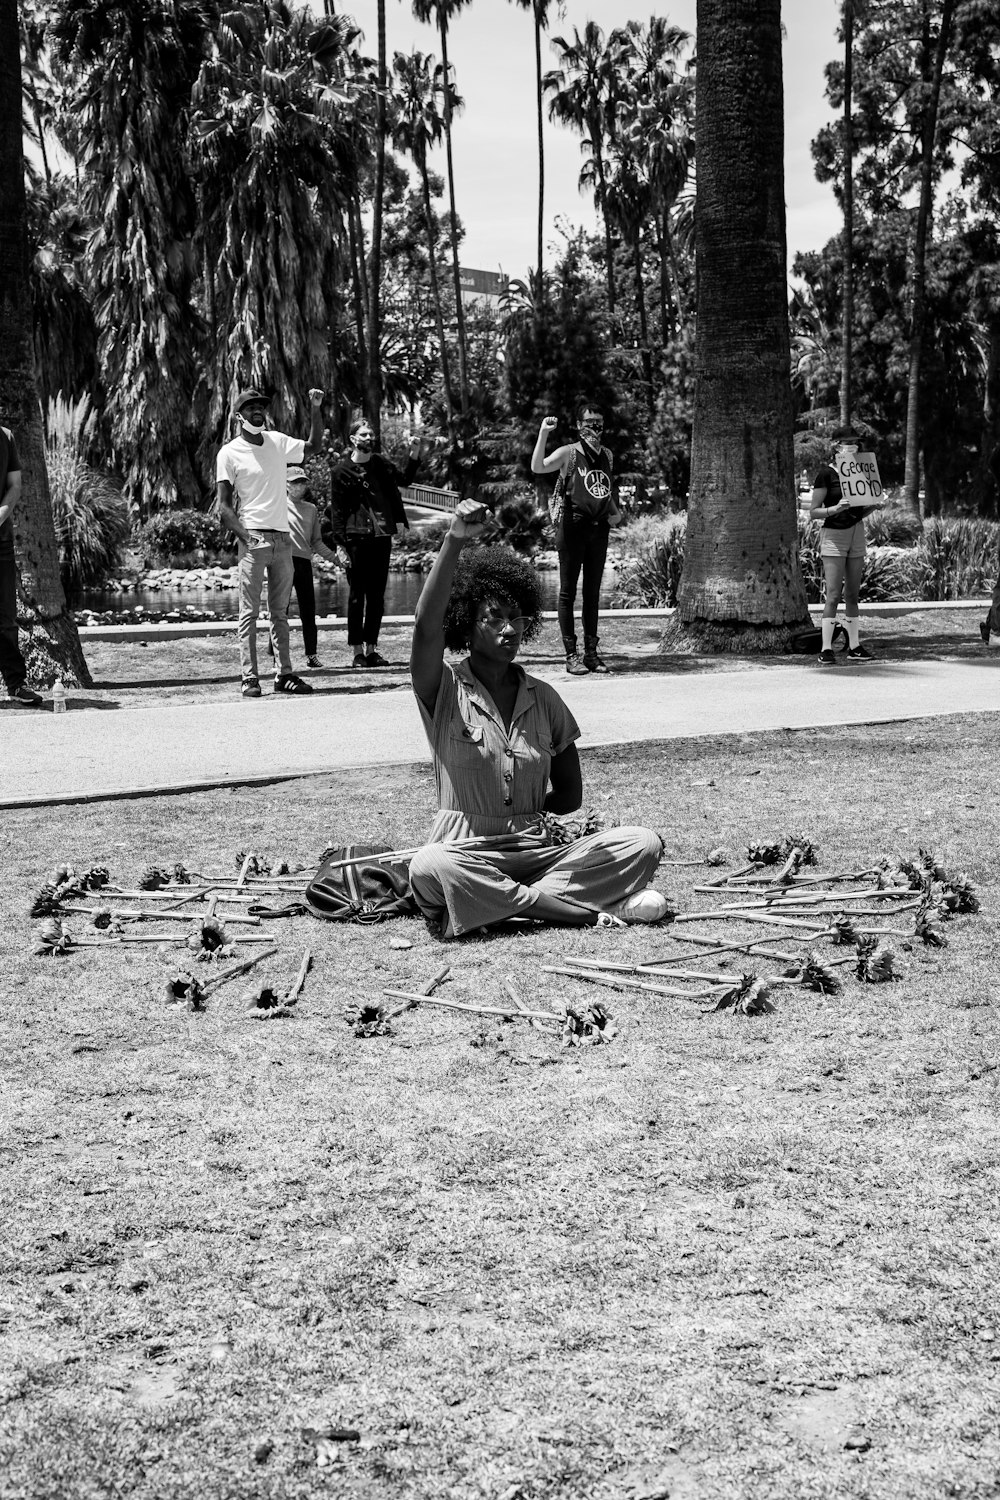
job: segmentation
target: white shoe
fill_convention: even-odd
[[[670,909],[669,903],[661,893],[651,887],[637,892],[611,909],[611,913],[627,924],[646,924],[659,922],[664,918]]]

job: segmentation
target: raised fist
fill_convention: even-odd
[[[544,431],[552,431],[558,426],[558,418],[550,415],[543,418],[541,426]]]
[[[310,404],[314,407],[318,407],[322,405],[325,394],[323,390],[315,388],[310,388],[309,393]]]

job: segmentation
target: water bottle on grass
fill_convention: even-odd
[[[52,688],[52,707],[53,713],[57,714],[66,712],[67,706],[66,691],[61,678],[56,678]]]

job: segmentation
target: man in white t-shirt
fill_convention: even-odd
[[[311,423],[308,441],[265,428],[269,402],[259,390],[249,389],[239,392],[232,407],[240,425],[239,434],[218,451],[216,469],[218,510],[221,520],[238,538],[239,612],[238,630],[243,697],[261,697],[257,660],[257,627],[263,583],[267,577],[272,639],[279,659],[274,691],[293,694],[311,693],[312,688],[291,670],[287,613],[293,578],[293,556],[287,505],[287,471],[289,464],[300,465],[305,456],[321,448],[323,391],[310,389]]]

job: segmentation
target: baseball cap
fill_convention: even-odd
[[[234,400],[232,410],[237,413],[252,400],[258,400],[269,406],[269,398],[256,388],[248,388],[238,392]]]
[[[304,481],[308,482],[308,476],[303,467],[295,465],[296,466],[289,466],[287,470],[287,482]]]

